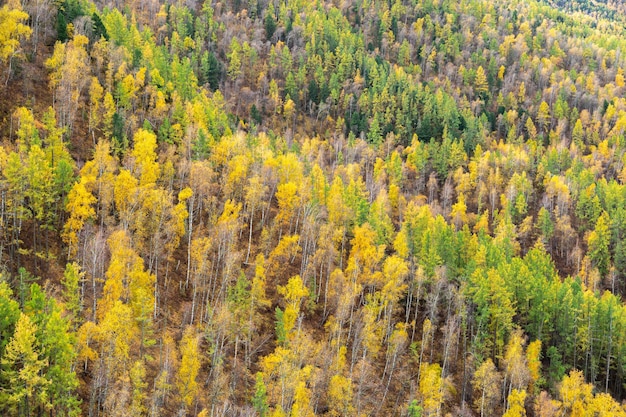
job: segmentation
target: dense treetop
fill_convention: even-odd
[[[0,327],[0,414],[10,416],[314,416],[398,415],[403,416],[618,416],[626,414],[626,307],[622,300],[626,292],[626,78],[626,23],[623,3],[607,1],[357,0],[344,2],[283,0],[173,1],[10,0],[0,8]]]

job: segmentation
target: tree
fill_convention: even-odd
[[[231,41],[229,55],[228,53],[229,63],[227,73],[232,82],[234,81],[241,75],[242,71],[241,45],[237,39],[237,37],[233,37]]]
[[[181,406],[185,409],[191,406],[196,399],[199,392],[199,387],[196,380],[200,369],[201,359],[198,343],[198,337],[194,326],[187,326],[180,343],[180,348],[181,360],[177,378],[177,386],[181,401]]]
[[[69,214],[69,217],[65,224],[62,236],[64,241],[68,246],[68,258],[75,257],[78,249],[79,238],[78,235],[83,228],[86,222],[95,218],[96,213],[93,205],[98,201],[86,187],[86,181],[83,177],[77,184],[76,182],[68,194],[68,200],[66,209]]]
[[[336,372],[330,379],[328,387],[328,402],[330,410],[329,414],[332,416],[349,416],[354,415],[352,380],[344,375],[346,366],[346,347],[342,346],[338,349],[337,358],[333,362],[332,368]]]
[[[266,417],[269,411],[269,407],[267,397],[267,392],[265,384],[263,380],[263,375],[261,372],[257,372],[256,377],[255,387],[255,391],[254,395],[252,399],[252,404],[255,409],[259,415],[259,417]]]
[[[596,223],[602,212],[602,207],[597,193],[595,184],[591,184],[585,189],[580,192],[576,206],[575,212],[577,217],[582,222],[581,229],[584,230],[590,230]]]
[[[276,29],[276,24],[275,19],[272,12],[268,9],[265,14],[264,25],[265,32],[267,40],[271,40],[274,33]]]
[[[610,254],[609,250],[610,236],[609,226],[610,222],[608,214],[604,211],[596,222],[594,230],[587,235],[587,243],[589,248],[588,255],[592,263],[592,265],[596,267],[602,276],[606,276],[608,272],[610,264]]]
[[[378,271],[379,263],[384,257],[384,245],[376,246],[375,243],[376,234],[367,223],[362,226],[358,226],[354,228],[354,237],[351,242],[352,246],[345,273],[353,284],[364,285],[374,285],[379,283],[381,276],[380,271]]]
[[[572,370],[569,374],[564,376],[562,383],[559,390],[559,396],[563,404],[563,408],[573,414],[570,415],[581,415],[587,404],[589,402],[593,399],[593,385],[585,383],[582,372],[577,370]]]
[[[92,77],[92,79],[89,90],[89,131],[93,134],[94,130],[98,125],[102,118],[101,111],[101,102],[103,99],[104,89],[101,85],[97,77]]]
[[[282,325],[284,333],[289,340],[292,336],[291,333],[294,328],[300,312],[300,306],[302,298],[309,295],[309,289],[304,284],[299,275],[290,278],[286,286],[277,286],[277,292],[284,296],[286,306],[283,315],[283,321]]]
[[[537,129],[530,116],[529,116],[526,121],[525,126],[527,132],[530,139],[535,139],[537,134]]]
[[[299,380],[296,384],[295,390],[294,391],[293,402],[291,411],[290,416],[295,417],[314,417],[315,415],[313,408],[311,404],[311,394],[309,389],[305,380]],[[311,372],[309,370],[307,373]]]
[[[102,132],[105,139],[109,140],[113,139],[115,144],[118,145],[121,139],[117,135],[119,132],[115,122],[119,120],[119,115],[117,114],[115,102],[112,94],[108,90],[104,95],[103,105]],[[115,151],[119,153],[119,146],[114,146]]]
[[[35,334],[43,356],[45,356],[46,364],[43,370],[43,375],[49,383],[46,394],[48,403],[61,415],[74,416],[78,414],[80,402],[75,395],[75,391],[78,386],[79,382],[73,367],[76,355],[74,347],[75,341],[74,335],[71,331],[71,321],[62,316],[62,310],[58,307],[54,298],[48,297],[37,283],[31,285],[29,299],[24,305],[24,312],[28,314],[36,328]]]
[[[86,36],[80,35],[75,35],[73,39],[66,43],[56,42],[53,54],[45,63],[46,67],[51,71],[50,76],[50,86],[55,93],[55,105],[61,126],[71,129],[79,106],[82,92],[91,80],[89,76],[90,72],[89,60],[89,56],[85,48],[89,44],[89,40]]]
[[[25,203],[27,184],[27,175],[21,155],[16,152],[11,152],[6,158],[4,164],[2,173],[6,182],[3,187],[6,189],[6,220],[6,236],[10,246],[14,252],[20,253],[20,234],[22,230],[23,223],[31,217],[31,213],[27,208]]]
[[[155,276],[144,270],[143,260],[132,248],[130,239],[124,230],[115,232],[109,237],[108,242],[111,253],[111,260],[106,273],[106,279],[98,311],[99,317],[103,317],[117,301],[122,301],[130,306],[133,318],[140,327],[142,344],[147,341],[146,337],[151,333],[151,321],[155,298],[154,292]]]
[[[121,169],[114,181],[114,196],[115,206],[119,214],[120,221],[123,228],[127,230],[130,226],[133,216],[138,204],[137,200],[139,192],[137,179],[132,176],[131,172],[125,169]]]
[[[584,132],[581,120],[577,119],[572,130],[572,140],[574,144],[582,150],[583,148],[584,150]]]
[[[135,164],[136,171],[132,173],[139,178],[139,184],[141,187],[148,188],[155,185],[160,175],[160,166],[157,160],[156,147],[157,149],[157,138],[155,134],[149,131],[140,128],[135,134],[133,139],[134,145],[131,154],[135,159]]]
[[[535,340],[528,345],[526,352],[526,356],[530,378],[528,387],[528,391],[533,395],[538,387],[541,383],[541,376],[540,372],[541,368],[541,340]]]
[[[271,301],[267,298],[266,291],[266,273],[264,265],[265,261],[263,254],[258,254],[255,260],[255,274],[252,281],[250,290],[251,302],[251,314],[257,309],[271,306]]]
[[[84,276],[84,272],[82,272],[79,265],[75,263],[68,263],[65,270],[62,281],[63,287],[63,296],[65,303],[65,310],[70,313],[71,319],[75,322],[79,322],[79,315],[82,308],[82,303],[80,287]]]
[[[513,389],[518,390],[518,391],[524,389],[527,385],[530,378],[526,358],[523,351],[524,343],[523,336],[521,330],[516,330],[512,332],[506,347],[503,363],[505,366],[504,372],[505,376],[505,386],[508,382],[508,387],[505,395],[510,396]]]
[[[548,128],[551,120],[550,109],[549,105],[543,100],[540,104],[537,114],[537,120],[539,125],[542,129],[542,132],[546,132]]]
[[[19,1],[15,0],[9,0],[8,4],[3,5],[0,9],[0,22],[3,22],[0,26],[0,64],[5,65],[8,61],[7,78],[6,76],[5,86],[7,85],[11,75],[13,59],[20,56],[21,51],[20,46],[21,41],[29,38],[32,32],[31,28],[24,24],[28,19],[29,15],[21,9],[21,5]]]
[[[419,386],[420,392],[423,398],[423,402],[424,412],[426,416],[438,415],[442,403],[444,398],[443,385],[444,382],[441,376],[441,368],[439,364],[422,363],[420,371],[420,377]]]
[[[421,417],[422,415],[423,409],[419,404],[417,400],[413,400],[409,405],[407,412],[409,417]]]
[[[278,185],[276,195],[278,201],[279,211],[276,217],[276,224],[282,227],[289,224],[296,211],[298,203],[300,199],[298,195],[298,186],[292,181]]]
[[[626,410],[623,405],[619,404],[610,394],[606,393],[599,393],[594,396],[594,398],[588,406],[587,411],[589,413],[594,413],[594,415],[605,416],[609,416],[622,417],[626,416]]]
[[[7,283],[3,281],[0,281],[0,358],[2,358],[6,346],[14,333],[16,323],[20,317],[20,311],[18,302],[13,299],[13,294],[11,289]]]
[[[487,80],[485,72],[482,66],[479,66],[476,71],[476,75],[474,81],[474,90],[477,95],[483,98],[485,97],[489,90],[489,86]]]
[[[454,204],[450,213],[450,218],[452,222],[453,222],[458,231],[462,225],[467,223],[468,216],[467,215],[467,206],[465,202],[465,197],[463,193],[459,193],[457,203]]]
[[[474,400],[474,404],[477,410],[479,410],[481,417],[493,410],[495,406],[499,401],[501,396],[500,391],[501,376],[490,358],[488,358],[476,371],[472,380],[472,385],[476,394]]]
[[[551,248],[550,242],[552,237],[554,233],[554,224],[552,220],[550,212],[543,207],[539,211],[538,215],[537,226],[541,232],[541,236],[544,244],[547,248]]]
[[[246,207],[249,213],[248,218],[249,225],[248,248],[246,254],[245,262],[247,263],[249,259],[252,242],[253,227],[254,221],[254,216],[256,211],[261,205],[263,197],[268,192],[268,187],[263,182],[261,177],[255,175],[249,179],[249,183],[245,190],[245,197]]]
[[[48,366],[48,361],[42,357],[36,337],[37,327],[26,314],[22,313],[15,326],[15,333],[7,345],[3,356],[0,361],[3,373],[2,380],[3,389],[0,393],[0,404],[0,408],[13,415],[26,416],[48,409],[50,405],[47,392],[50,382],[42,375],[44,368]]]
[[[131,349],[135,349],[138,345],[138,330],[130,307],[117,299],[104,314],[100,320],[94,336],[98,352],[96,363],[96,372],[101,376],[93,380],[92,389],[96,395],[108,394],[110,400],[115,403],[117,394],[116,390],[105,390],[109,385],[119,380],[121,376],[125,375],[124,379],[127,383],[126,375],[131,365]],[[86,359],[94,354],[85,350]],[[87,327],[86,331],[92,330]],[[85,336],[89,335],[87,331]]]
[[[514,389],[509,395],[507,400],[508,408],[502,417],[526,417],[526,411],[524,406],[524,402],[526,398],[526,391]]]
[[[130,381],[132,385],[132,390],[130,410],[132,416],[141,416],[146,412],[145,402],[146,395],[145,390],[148,384],[145,380],[146,376],[146,371],[145,366],[142,360],[140,360],[135,362],[130,370]]]
[[[387,244],[392,240],[394,231],[393,224],[390,217],[391,209],[386,191],[383,188],[379,193],[376,199],[371,205],[368,216],[368,222],[377,235],[375,244]]]
[[[477,322],[486,327],[488,333],[481,335],[486,338],[486,346],[493,357],[499,356],[503,354],[504,342],[510,331],[513,325],[513,318],[515,314],[511,296],[500,273],[494,269],[490,269],[486,274],[479,267],[471,276],[469,290],[472,296],[472,299],[478,308],[478,312]]]

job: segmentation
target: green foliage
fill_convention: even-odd
[[[108,34],[99,14],[94,12],[91,17],[93,28],[93,37],[96,39],[104,38],[106,40],[110,39],[109,38]]]
[[[20,316],[19,304],[12,298],[12,292],[9,286],[6,282],[2,281],[0,283],[0,358],[3,357],[5,348],[14,332],[14,327]]]
[[[626,369],[626,321],[622,299],[626,291],[626,189],[624,69],[624,6],[617,4],[510,2],[364,2],[344,5],[298,1],[268,4],[255,0],[189,6],[179,1],[157,7],[130,1],[100,10],[88,0],[55,1],[58,43],[50,63],[54,106],[62,113],[63,87],[84,81],[66,71],[73,42],[84,43],[84,80],[97,79],[88,97],[80,87],[69,94],[78,116],[73,131],[59,128],[53,109],[39,116],[24,107],[6,115],[6,142],[0,149],[0,263],[14,279],[0,283],[0,412],[9,415],[60,414],[134,415],[217,411],[226,404],[234,414],[253,408],[261,416],[396,414],[400,403],[408,416],[454,413],[459,398],[485,415],[524,415],[524,404],[547,414],[620,414],[619,406],[584,383],[623,401]],[[111,141],[113,157],[100,147],[91,159],[89,144],[103,137]],[[24,83],[6,90],[19,95],[33,83],[24,70]],[[32,9],[31,28],[46,27]],[[81,410],[76,369],[82,373]],[[35,92],[36,110],[47,98]],[[514,362],[507,345],[519,347]],[[29,53],[37,45],[17,44]],[[532,340],[524,354],[522,339]],[[554,403],[544,389],[563,401]],[[42,288],[64,301],[58,304]],[[43,271],[38,279],[26,271]]]
[[[206,50],[202,56],[201,63],[201,75],[200,80],[205,82],[209,84],[211,90],[215,91],[219,88],[219,84],[221,77],[221,66],[214,53]]]
[[[47,361],[41,358],[41,347],[37,340],[35,333],[37,329],[36,324],[32,322],[28,315],[22,313],[15,327],[15,333],[10,340],[0,361],[2,372],[2,377],[0,381],[3,387],[1,394],[1,409],[6,413],[21,416],[26,416],[49,407],[47,399],[47,389],[50,381],[40,375],[47,365]]]
[[[6,339],[8,343],[1,357],[2,372],[0,372],[0,384],[2,388],[3,404],[0,408],[12,415],[25,415],[53,408],[62,416],[78,416],[80,403],[75,393],[78,383],[78,379],[73,369],[75,355],[74,346],[74,337],[70,330],[70,322],[63,317],[54,299],[49,298],[37,284],[32,284],[22,312],[17,309],[17,304],[6,304],[4,309],[8,314],[6,318],[12,320],[17,313],[19,317],[11,337]]]
[[[274,17],[268,10],[265,15],[264,23],[265,35],[267,40],[271,40],[273,36],[277,26]]]
[[[558,350],[556,346],[552,346],[547,350],[546,355],[549,361],[549,364],[547,376],[551,383],[555,384],[562,379],[566,371],[565,367],[562,363],[561,355]]]
[[[610,236],[608,227],[609,225],[608,213],[604,212],[599,217],[595,225],[595,229],[588,234],[587,239],[589,250],[589,256],[594,266],[598,268],[601,276],[605,276],[607,274],[610,262],[610,254],[609,250]]]
[[[269,407],[267,401],[267,394],[266,387],[264,382],[262,373],[257,372],[256,376],[255,389],[254,395],[252,399],[252,404],[254,408],[260,417],[266,417],[269,411]]]
[[[287,331],[286,333],[284,318],[284,314],[283,310],[276,306],[275,313],[275,320],[276,318],[275,329],[276,339],[279,344],[283,344],[286,343]]]
[[[420,417],[422,416],[423,408],[418,404],[417,400],[412,400],[408,408],[408,416],[411,417]]]

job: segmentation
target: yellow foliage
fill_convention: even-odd
[[[353,394],[352,389],[352,381],[344,376],[339,374],[335,374],[330,378],[327,394],[328,392],[328,403],[330,410],[328,415],[335,416],[349,416],[354,414],[354,408],[352,404],[352,398]]]
[[[527,394],[525,390],[517,391],[519,390],[515,389],[508,395],[508,410],[504,413],[503,417],[526,417],[526,411],[524,406],[524,402]]]
[[[541,368],[541,363],[540,359],[541,351],[541,340],[535,340],[529,344],[526,351],[526,355],[529,373],[530,374],[529,391],[532,394],[534,391],[537,382],[541,376],[540,372]]]
[[[0,62],[3,63],[7,61],[18,53],[20,42],[24,39],[29,38],[32,31],[28,26],[24,24],[30,16],[20,8],[20,2],[12,2],[12,5],[6,4],[0,8],[0,22],[3,22],[0,26]]]
[[[268,307],[271,305],[271,301],[267,297],[266,292],[266,288],[265,259],[263,254],[258,254],[255,260],[255,273],[254,277],[252,281],[250,293],[253,304],[264,307]]]
[[[237,203],[230,199],[225,202],[224,208],[220,216],[217,221],[218,224],[231,225],[237,221],[240,212],[242,207],[241,203]]]
[[[568,375],[564,376],[559,392],[564,408],[573,412],[582,407],[593,398],[593,385],[585,383],[582,372],[577,370],[572,370]]]
[[[290,235],[288,236],[283,236],[272,252],[270,254],[268,262],[269,262],[270,266],[278,266],[277,263],[281,262],[281,259],[287,258],[287,259],[295,257],[301,250],[299,243],[300,235]]]
[[[422,401],[425,415],[429,416],[437,414],[440,407],[443,401],[443,381],[441,377],[441,369],[440,365],[436,363],[432,364],[426,363],[421,364],[420,375],[419,390],[423,400]]]
[[[148,321],[151,315],[154,301],[154,293],[153,288],[156,277],[144,270],[143,259],[132,249],[130,239],[124,230],[113,232],[107,241],[111,252],[111,260],[107,270],[103,293],[99,308],[99,316],[103,317],[112,306],[119,300],[129,304],[132,310],[132,315],[134,319],[141,323]]]
[[[195,330],[192,326],[188,326],[183,335],[180,345],[181,360],[177,380],[177,386],[182,402],[186,407],[190,407],[195,400],[199,392],[199,387],[196,380],[201,366],[201,358],[198,343],[198,336]]]
[[[344,188],[344,184],[342,180],[339,176],[335,176],[330,188],[327,201],[329,223],[336,226],[340,226],[344,224],[348,221],[349,213],[349,209],[345,204],[343,198]]]
[[[279,211],[278,215],[276,216],[276,220],[279,224],[288,222],[294,214],[296,208],[299,201],[297,193],[298,190],[296,184],[292,182],[288,182],[277,187],[276,197],[278,201]]]
[[[291,410],[290,417],[315,417],[310,401],[310,391],[307,387],[305,381],[301,380],[297,382],[294,394],[294,402]]]
[[[457,202],[452,206],[450,217],[451,221],[455,224],[457,228],[459,228],[468,221],[467,211],[467,207],[465,203],[465,196],[463,193],[459,193]]]
[[[134,146],[131,154],[135,159],[136,166],[140,179],[140,185],[145,187],[154,185],[159,177],[160,173],[160,168],[157,160],[156,149],[157,145],[156,140],[156,135],[148,131],[140,129],[134,134]]]
[[[615,83],[617,87],[624,87],[625,83],[624,71],[620,66],[620,69],[619,67],[615,76]]]
[[[138,181],[133,177],[129,171],[125,169],[121,169],[114,183],[114,197],[115,205],[119,213],[123,224],[127,227],[130,222],[132,212],[135,208],[136,203]]]
[[[396,256],[390,256],[384,261],[383,270],[383,279],[384,283],[381,292],[381,299],[383,307],[397,302],[406,290],[407,286],[404,281],[409,273],[409,268],[405,261]]]
[[[366,222],[363,226],[358,226],[354,228],[354,237],[351,242],[352,248],[346,270],[346,275],[354,282],[365,285],[376,283],[379,275],[376,270],[384,255],[384,245],[378,246],[374,245],[376,234]]]
[[[178,246],[179,240],[185,233],[185,222],[189,216],[189,213],[187,209],[187,201],[193,194],[192,190],[188,186],[179,192],[178,198],[178,202],[173,209],[174,213],[175,235],[172,244],[172,249],[174,249]]]
[[[126,371],[129,363],[131,349],[137,340],[138,332],[133,320],[131,308],[117,299],[112,305],[102,316],[99,325],[99,331],[97,334],[97,340],[101,347],[102,355],[108,363],[108,371],[115,377],[121,372]]]
[[[490,358],[489,358],[480,365],[474,374],[472,385],[476,393],[474,404],[477,410],[483,415],[487,410],[487,416],[489,411],[500,399],[501,381],[501,377],[495,366]]]
[[[599,417],[622,417],[626,416],[626,409],[607,393],[597,393],[587,408],[587,415],[591,415]]]
[[[78,239],[77,235],[83,227],[86,221],[94,218],[96,213],[93,206],[97,201],[95,197],[89,192],[85,186],[85,179],[80,179],[82,180],[74,184],[67,197],[68,202],[66,206],[66,209],[70,215],[65,224],[62,236],[64,241],[68,244],[68,249],[70,257],[75,256],[77,249]]]
[[[484,70],[482,66],[479,66],[477,70],[476,69],[476,74],[474,82],[474,91],[478,94],[483,94],[488,92],[489,86],[487,82],[487,78]]]
[[[309,295],[309,290],[304,284],[300,276],[296,274],[296,276],[290,278],[286,286],[277,286],[278,293],[284,296],[287,303],[295,308],[299,306],[301,299]]]
[[[98,353],[90,345],[92,344],[93,340],[98,338],[99,327],[92,321],[85,321],[77,331],[77,341],[76,345],[77,357],[77,361],[95,361],[98,357]]]
[[[409,255],[409,243],[407,235],[405,229],[401,229],[396,235],[396,237],[393,243],[393,247],[399,256],[403,258],[403,259],[407,259]]]

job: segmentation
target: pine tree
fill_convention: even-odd
[[[63,287],[63,296],[65,303],[65,310],[70,313],[71,320],[75,322],[79,322],[79,315],[82,309],[82,303],[80,291],[80,285],[85,273],[81,271],[80,266],[76,263],[68,263],[65,270],[62,281]]]
[[[489,88],[486,75],[484,70],[482,66],[479,66],[476,71],[476,75],[474,81],[474,90],[477,95],[483,97],[488,93]]]
[[[266,388],[265,384],[263,380],[263,375],[261,372],[257,372],[256,377],[255,387],[255,391],[254,395],[252,399],[252,404],[254,408],[257,412],[260,417],[267,417],[269,410]]]
[[[0,360],[0,364],[3,372],[2,379],[3,388],[0,392],[0,405],[0,409],[4,408],[4,412],[14,415],[25,416],[45,410],[50,406],[47,393],[50,383],[42,374],[48,363],[46,359],[42,357],[36,337],[37,327],[26,314],[22,313],[15,327],[15,333],[7,345],[3,356]]]
[[[11,289],[7,283],[3,281],[0,281],[0,358],[2,357],[6,346],[9,342],[15,330],[15,325],[20,317],[20,311],[18,302],[13,299],[13,294]]]

